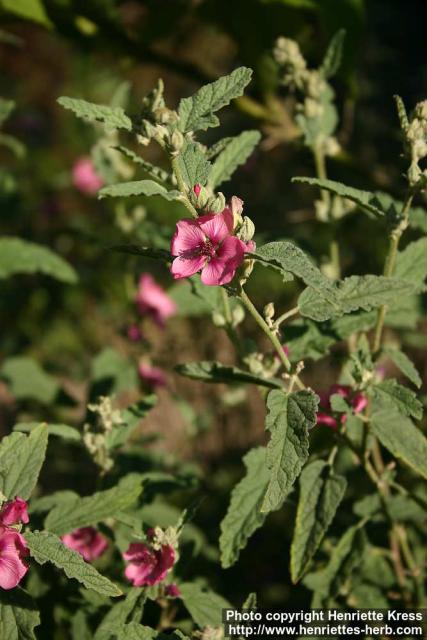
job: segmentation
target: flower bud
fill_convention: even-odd
[[[242,224],[237,234],[237,235],[243,242],[248,243],[253,238],[255,231],[255,226],[253,222],[249,217],[245,216],[243,220]]]
[[[220,192],[215,196],[214,196],[207,201],[206,207],[210,212],[215,213],[219,213],[223,211],[225,207],[225,198],[224,193]]]
[[[185,140],[183,135],[180,131],[176,129],[171,133],[169,141],[169,147],[171,155],[177,155],[182,149],[184,145]]]
[[[242,264],[239,270],[238,276],[239,282],[243,286],[250,276],[253,270],[255,261],[252,259],[245,259]]]
[[[212,320],[213,324],[217,327],[223,327],[227,324],[226,319],[222,313],[215,311],[212,314]]]
[[[203,209],[206,207],[210,197],[211,197],[211,192],[205,187],[199,184],[195,184],[193,188],[189,195],[190,202],[198,209]]]
[[[275,303],[271,302],[264,306],[263,313],[264,317],[267,321],[273,319],[275,314],[275,309],[274,304]]]
[[[233,228],[235,229],[243,223],[242,213],[243,209],[243,200],[242,200],[236,196],[232,196],[230,204],[230,209],[233,216]]]

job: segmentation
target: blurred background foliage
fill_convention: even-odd
[[[343,151],[329,162],[329,177],[363,188],[384,190],[401,197],[400,141],[392,94],[399,93],[409,107],[427,96],[427,51],[425,46],[426,4],[421,0],[79,0],[0,0],[0,96],[17,104],[3,131],[22,144],[15,155],[6,145],[0,148],[0,235],[17,236],[50,247],[76,268],[79,284],[67,284],[43,275],[18,275],[0,282],[0,430],[4,435],[16,421],[55,420],[78,426],[85,417],[87,400],[98,393],[106,376],[119,403],[125,405],[140,395],[136,364],[143,350],[166,371],[168,386],[160,392],[160,401],[144,424],[144,441],[155,440],[167,467],[180,458],[193,470],[208,471],[201,493],[208,497],[200,508],[197,522],[213,546],[218,542],[218,523],[225,512],[230,490],[242,473],[240,457],[250,444],[263,441],[263,402],[257,394],[201,385],[178,377],[172,367],[181,362],[204,359],[234,362],[229,340],[201,309],[194,317],[187,317],[184,303],[164,331],[144,320],[144,344],[130,342],[126,329],[137,318],[133,301],[138,274],[149,270],[167,289],[174,286],[167,270],[156,263],[108,250],[113,245],[131,241],[167,248],[175,220],[183,213],[177,204],[140,198],[117,203],[82,194],[72,184],[72,167],[80,156],[96,156],[97,133],[56,105],[58,95],[71,95],[95,102],[125,104],[129,113],[136,112],[143,97],[162,76],[169,105],[175,107],[180,98],[243,63],[256,71],[247,95],[222,112],[221,133],[214,129],[205,135],[207,143],[249,128],[259,128],[264,136],[259,149],[225,186],[225,196],[239,195],[245,202],[245,213],[255,221],[259,240],[291,237],[314,256],[327,256],[328,233],[315,218],[311,190],[290,182],[292,175],[313,175],[312,158],[299,142],[291,117],[292,101],[278,86],[277,71],[270,52],[278,35],[296,39],[310,63],[317,66],[332,35],[341,27],[347,30],[343,66],[334,82],[341,121],[338,135]],[[251,541],[238,564],[227,572],[218,571],[210,547],[198,572],[210,576],[217,590],[237,602],[251,590],[263,593],[263,605],[303,604],[309,596],[303,586],[291,588],[287,573],[290,530],[287,524],[294,505],[291,497],[285,509],[272,515],[267,524]],[[368,217],[349,215],[338,228],[345,273],[380,272],[387,239],[383,229],[375,233]],[[291,284],[284,288],[279,276],[260,268],[249,283],[254,297],[260,306],[274,299],[287,306],[295,295]],[[82,460],[78,469],[65,449],[45,471],[45,484],[54,473],[58,489],[73,484],[85,493],[90,470]],[[314,389],[325,389],[334,378],[341,358],[339,346],[329,359],[307,364],[307,376]],[[403,334],[407,347],[419,347],[413,357],[420,371],[425,372],[426,337],[418,327]],[[149,148],[145,157],[160,163],[156,150]],[[99,166],[107,182],[110,167]],[[329,434],[314,434],[315,438],[328,442]],[[256,329],[247,321],[248,333]]]

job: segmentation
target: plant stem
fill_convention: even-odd
[[[312,149],[314,158],[317,177],[321,180],[327,179],[326,167],[324,154],[319,147],[320,146],[315,145]],[[328,213],[329,215],[330,199],[330,195],[328,191],[321,189],[320,194],[322,200],[328,208]]]
[[[193,217],[198,218],[198,213],[194,206],[191,203],[187,195],[187,191],[186,186],[183,179],[179,165],[178,157],[174,157],[170,159],[173,172],[176,178],[178,187],[183,197],[182,202],[186,207]]]
[[[297,306],[284,313],[276,319],[275,323],[274,323],[277,328],[279,328],[282,323],[289,318],[299,313],[299,307]]]
[[[408,224],[409,214],[414,194],[412,190],[410,190],[406,199],[401,213],[402,219],[398,226],[391,231],[390,237],[389,248],[384,267],[383,275],[387,277],[391,277],[394,271],[398,250],[400,239]],[[372,350],[374,354],[378,352],[381,346],[385,319],[387,309],[387,305],[382,305],[378,311]]]
[[[283,350],[283,348],[278,338],[265,321],[252,302],[242,287],[240,294],[240,298],[248,311],[252,316],[258,325],[266,335],[274,347],[280,360],[287,372],[290,372],[291,368],[291,364]],[[295,382],[300,389],[305,389],[304,385],[297,375],[294,376]]]

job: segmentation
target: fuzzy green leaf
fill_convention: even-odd
[[[19,423],[14,426],[14,431],[25,433],[29,433],[33,432],[35,428],[41,424],[47,431],[49,435],[57,436],[65,440],[74,441],[81,441],[81,433],[76,429],[67,425],[61,424],[53,424],[33,422],[29,422],[27,423]]]
[[[108,196],[113,197],[146,196],[152,196],[159,195],[169,201],[179,199],[180,195],[179,191],[173,190],[168,190],[160,184],[151,180],[141,180],[139,181],[125,182],[107,186],[100,189],[98,197],[101,199]]]
[[[267,489],[262,504],[261,511],[265,513],[279,508],[291,490],[302,468],[308,457],[308,430],[316,424],[316,414],[318,402],[318,397],[310,390],[306,390],[287,395],[283,391],[272,390],[267,397],[267,406],[266,429],[270,431],[271,438],[267,447],[266,462],[270,475]]]
[[[22,434],[14,433],[2,439],[0,446],[0,490],[7,498],[12,499],[18,496],[24,499],[28,500],[37,482],[39,474],[45,458],[48,439],[48,432],[46,426],[40,425],[33,429],[29,436]]]
[[[307,287],[299,297],[298,304],[301,315],[305,316],[320,322],[362,309],[367,312],[384,304],[392,304],[397,298],[409,295],[414,291],[412,284],[404,280],[371,275],[364,276],[351,276],[337,283],[334,292],[335,296],[332,300],[328,290],[328,300],[321,290],[320,294],[311,287]]]
[[[184,605],[190,614],[195,624],[202,628],[208,626],[217,627],[221,625],[222,621],[222,609],[232,606],[226,600],[214,592],[203,589],[199,584],[193,583],[181,583],[179,587]]]
[[[61,106],[74,112],[76,116],[90,122],[98,122],[103,124],[106,129],[124,129],[130,131],[132,130],[132,122],[121,107],[114,107],[92,103],[84,100],[65,97],[60,97],[57,101]]]
[[[49,405],[53,403],[57,395],[60,388],[55,378],[47,373],[40,367],[38,363],[30,358],[22,356],[15,356],[5,360],[0,370],[0,375],[7,380],[11,391],[17,400],[22,400],[31,399]]]
[[[281,388],[282,386],[278,380],[263,378],[230,365],[224,365],[218,362],[212,361],[203,361],[199,362],[187,363],[175,366],[175,370],[182,375],[186,377],[210,383],[248,383],[263,386],[270,388]]]
[[[373,193],[349,187],[339,182],[307,177],[294,177],[291,182],[304,183],[321,188],[334,194],[347,199],[353,202],[375,216],[380,217],[384,216],[386,213],[383,209],[377,195]]]
[[[202,130],[220,125],[218,117],[213,113],[227,105],[232,99],[241,96],[246,86],[250,81],[252,74],[252,70],[244,67],[240,67],[227,76],[221,77],[216,81],[204,86],[200,89],[192,96],[181,100],[178,108],[179,120],[179,128],[182,132]]]
[[[96,631],[93,640],[108,640],[111,636],[111,629],[125,625],[127,621],[132,619],[136,613],[141,620],[143,608],[146,598],[145,589],[134,587],[127,594],[125,598],[120,601],[115,603],[106,614]]]
[[[425,280],[427,276],[427,238],[422,238],[410,244],[402,251],[398,253],[394,274],[399,279],[408,281],[413,284],[415,289],[419,292],[425,289]]]
[[[314,556],[322,541],[335,515],[337,509],[344,495],[347,484],[346,480],[343,476],[335,475],[331,466],[321,460],[317,460],[305,467],[300,475],[300,492],[294,533],[291,548],[291,575],[293,582],[298,582],[308,569]]]
[[[122,446],[127,442],[134,431],[140,423],[157,403],[157,396],[153,394],[146,396],[140,401],[122,411],[123,424],[115,426],[106,436],[106,445],[108,449],[115,449]]]
[[[373,395],[386,404],[393,404],[397,410],[404,415],[413,417],[418,420],[422,418],[423,412],[423,408],[422,404],[417,398],[416,394],[410,389],[400,384],[395,379],[388,379],[372,388]]]
[[[131,475],[126,477],[116,486],[110,489],[98,492],[92,495],[63,503],[54,508],[48,515],[45,521],[45,528],[61,536],[80,527],[92,526],[121,512],[135,502],[141,493],[142,489],[141,477]]]
[[[409,220],[412,227],[421,231],[424,233],[427,233],[427,211],[420,207],[415,207],[410,210]]]
[[[93,590],[102,595],[115,597],[121,595],[121,590],[113,583],[108,579],[100,574],[90,563],[85,562],[81,555],[77,552],[66,547],[60,539],[52,533],[45,531],[25,531],[25,537],[31,556],[41,565],[50,562],[60,569],[63,570],[67,577],[76,579],[88,589]]]
[[[4,237],[0,239],[0,279],[8,277],[15,274],[30,273],[43,273],[65,283],[74,284],[78,280],[77,275],[73,268],[59,256],[46,247],[19,238],[9,237]]]
[[[413,423],[410,419],[404,416],[394,407],[383,403],[374,401],[372,414],[370,423],[372,431],[378,438],[382,445],[387,449],[397,458],[402,460],[423,477],[427,479],[427,439],[423,434]]]
[[[36,636],[34,630],[40,623],[40,616],[33,600],[25,591],[18,587],[12,590],[7,590],[0,589],[0,638],[3,640],[36,640]]]
[[[415,386],[419,388],[422,384],[422,380],[417,370],[412,362],[409,358],[405,353],[398,349],[392,348],[386,348],[382,350],[393,362],[399,369]]]
[[[253,151],[262,136],[257,130],[252,131],[245,131],[233,138],[231,138],[217,157],[214,162],[209,176],[209,184],[214,189],[224,182],[230,179],[235,171],[239,166],[244,164]]]
[[[249,539],[257,529],[261,527],[265,519],[266,515],[260,512],[261,505],[269,480],[269,474],[265,462],[266,455],[265,448],[259,447],[250,451],[244,456],[243,460],[247,470],[246,474],[240,482],[233,489],[227,513],[221,524],[221,535],[220,539],[221,561],[223,568],[227,568],[233,565],[237,560],[241,551],[246,545]]]
[[[0,0],[0,6],[1,8],[22,18],[32,21],[47,27],[51,27],[52,25],[47,15],[41,0]]]
[[[346,32],[344,29],[340,29],[333,37],[326,52],[325,56],[319,70],[322,75],[326,78],[329,78],[336,74],[340,66],[342,58],[343,48]]]
[[[155,180],[158,180],[162,182],[167,183],[170,181],[170,177],[169,173],[154,165],[147,161],[137,154],[130,149],[122,145],[119,145],[114,148],[130,160],[135,164],[141,166],[142,170]]]
[[[211,163],[208,161],[199,144],[192,142],[187,142],[178,157],[178,162],[184,183],[190,191],[196,184],[206,185],[211,168]]]

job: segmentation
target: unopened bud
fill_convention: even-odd
[[[241,266],[239,270],[238,278],[241,285],[243,286],[250,276],[253,270],[255,261],[252,259],[245,259]]]
[[[263,312],[264,318],[267,320],[271,320],[273,319],[275,314],[275,309],[274,304],[275,303],[271,302],[264,306]]]
[[[182,149],[184,145],[184,135],[177,129],[173,131],[170,137],[169,143],[170,151],[171,155],[177,155]]]
[[[247,243],[252,240],[255,232],[255,226],[253,222],[249,217],[245,216],[242,223],[241,227],[238,232],[237,235],[243,242]]]
[[[219,213],[223,211],[225,207],[225,195],[220,191],[217,195],[209,199],[206,205],[206,207],[210,212],[215,213]]]
[[[193,188],[189,195],[189,198],[192,204],[198,209],[203,209],[206,207],[210,197],[211,197],[211,192],[206,188],[200,184],[196,184]]]
[[[216,311],[212,313],[212,320],[213,324],[217,327],[223,327],[227,324],[226,319],[222,313]]]

